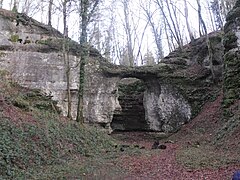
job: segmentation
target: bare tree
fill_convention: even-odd
[[[183,41],[180,32],[181,34],[179,27],[178,21],[176,13],[176,8],[172,7],[174,6],[172,2],[173,1],[168,2],[168,0],[164,0],[165,1],[165,5],[167,8],[167,12],[165,12],[164,7],[163,0],[154,0],[162,14],[164,19],[164,23],[165,23],[169,30],[171,35],[175,41],[176,41],[179,48],[181,49],[183,45]],[[168,37],[170,36],[167,37],[170,39],[172,39]],[[171,3],[171,8],[170,6]],[[165,29],[166,31],[166,28]]]
[[[220,2],[217,0],[215,0],[211,2],[211,9],[213,13],[215,22],[215,27],[216,25],[217,29],[222,29],[223,27],[223,18],[225,18],[221,12],[221,8],[223,8],[219,6],[221,5]],[[223,9],[224,15],[226,10],[225,8],[224,8],[223,7],[224,11]]]
[[[71,67],[70,67],[69,50],[68,35],[67,18],[68,13],[67,10],[67,4],[71,2],[71,0],[63,0],[62,4],[63,22],[63,36],[64,34],[63,43],[63,58],[65,65],[66,69],[66,73],[67,91],[67,105],[68,103],[67,116],[68,118],[72,119],[71,111],[72,107],[71,105],[72,101],[71,99],[70,82],[70,71]],[[71,6],[71,4],[68,5]]]
[[[117,46],[114,46],[117,40],[118,39],[113,37],[116,36],[116,30],[115,23],[116,19],[114,13],[114,8],[112,3],[110,7],[108,7],[110,14],[110,22],[106,30],[104,31],[106,32],[104,40],[102,43],[103,45],[103,54],[107,59],[110,63],[111,62],[115,63],[116,56]]]
[[[127,49],[129,65],[132,66],[134,65],[134,57],[133,53],[132,36],[132,29],[130,23],[129,16],[130,18],[129,5],[129,1],[131,0],[124,0],[122,1],[124,13],[124,23],[125,23],[124,25],[125,31],[127,38]]]
[[[221,12],[224,17],[226,17],[228,12],[232,9],[236,2],[236,0],[221,0],[219,1],[221,8],[220,7],[221,11]]]
[[[162,59],[164,55],[163,54],[162,40],[163,28],[161,23],[158,23],[157,26],[153,19],[155,12],[156,14],[156,10],[155,9],[152,13],[151,11],[152,7],[151,6],[152,2],[150,0],[147,5],[146,2],[144,7],[143,2],[141,6],[141,7],[144,12],[145,15],[147,19],[147,25],[150,24],[150,28],[151,27],[154,39],[157,49],[157,56],[158,62]]]
[[[210,30],[215,31],[216,31],[215,22],[214,21],[214,17],[211,7],[210,2],[207,2],[208,4],[207,3],[208,7],[208,13],[210,18],[211,24],[212,29]]]
[[[48,25],[51,26],[52,26],[52,10],[53,4],[53,0],[49,0],[48,9]]]
[[[81,51],[80,58],[81,56],[80,65],[80,74],[79,81],[78,100],[77,115],[76,120],[77,122],[84,123],[83,110],[83,100],[84,90],[85,70],[85,64],[88,56],[87,33],[87,28],[94,13],[100,1],[100,0],[91,1],[91,2],[88,0],[80,0],[80,10],[79,14],[81,19],[81,26],[80,30],[81,30],[80,40],[80,44],[82,48]]]
[[[30,10],[32,7],[31,6],[33,3],[33,1],[29,0],[25,0],[23,5],[22,8],[22,13],[26,13],[24,14],[28,15]]]
[[[201,5],[200,0],[196,0],[197,2],[198,8],[197,12],[198,11],[199,26],[199,34],[200,36],[207,35],[207,28],[204,21],[202,17],[202,12],[201,7],[202,9]]]
[[[19,4],[19,0],[14,0],[13,2],[13,6],[12,11],[17,13],[18,12]],[[11,2],[12,2],[12,1],[11,0]]]
[[[146,54],[144,56],[143,61],[143,65],[155,65],[156,64],[155,61],[154,57],[152,53],[149,49],[148,47]]]
[[[188,1],[184,0],[184,6],[185,18],[186,24],[190,39],[192,42],[194,39],[194,37],[191,29],[190,26],[188,18],[188,9],[187,2]]]
[[[0,8],[2,8],[3,4],[3,0],[0,0]]]
[[[208,51],[209,58],[210,68],[213,80],[215,80],[215,75],[213,67],[213,48],[210,41],[206,26],[204,21],[202,17],[201,11],[201,7],[200,0],[195,0],[197,1],[198,9],[199,26],[199,32],[200,36],[206,35],[204,36],[206,36],[206,40]]]

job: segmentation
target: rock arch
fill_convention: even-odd
[[[87,86],[85,90],[85,119],[90,123],[99,123],[106,127],[110,127],[112,120],[118,121],[118,125],[123,127],[116,127],[117,123],[115,121],[115,128],[122,130],[138,130],[155,131],[176,132],[181,126],[181,125],[189,121],[191,117],[191,107],[187,100],[182,96],[178,89],[174,86],[172,82],[167,82],[167,78],[163,81],[160,77],[161,73],[166,74],[171,73],[172,67],[168,65],[162,64],[155,67],[141,67],[129,68],[122,66],[118,66],[110,64],[101,59],[102,60],[94,60],[87,65],[88,69],[87,81]],[[136,85],[138,90],[143,83],[144,85],[144,89],[138,97],[135,93],[138,91],[133,91],[132,97],[132,102],[125,102],[128,103],[136,103],[136,98],[142,98],[139,105],[133,104],[137,109],[132,109],[126,110],[127,107],[121,107],[121,103],[119,103],[119,94],[118,83],[127,78],[138,78],[142,83],[137,83]],[[134,112],[139,115],[139,124],[137,124],[137,119],[133,115]],[[121,93],[128,93],[124,95],[130,97],[129,91],[123,92],[121,89]],[[131,117],[126,117],[127,113]],[[143,127],[139,127],[142,122]],[[122,119],[123,124],[119,123]],[[136,112],[141,110],[145,112]],[[130,120],[132,115],[134,119]],[[144,114],[144,119],[141,118]]]

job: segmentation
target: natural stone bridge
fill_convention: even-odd
[[[217,90],[216,85],[212,82],[209,68],[208,53],[205,38],[201,38],[185,46],[183,50],[173,52],[168,56],[159,64],[154,66],[134,67],[127,67],[114,65],[110,63],[99,54],[94,48],[90,48],[90,54],[86,67],[86,74],[84,98],[84,111],[85,123],[95,124],[99,124],[107,128],[111,126],[115,129],[124,130],[135,130],[158,131],[172,132],[176,131],[198,113],[202,106],[208,99],[213,97]],[[65,74],[66,70],[61,51],[62,35],[55,30],[32,19],[31,24],[27,23],[20,23],[16,28],[15,14],[1,9],[0,14],[0,68],[9,71],[14,79],[22,85],[27,87],[40,89],[47,94],[52,96],[54,100],[57,100],[63,114],[66,115],[67,104],[66,79]],[[73,116],[76,116],[76,112],[78,81],[78,64],[79,60],[78,55],[81,48],[78,44],[72,41],[70,45],[71,77],[71,90],[72,96]],[[210,40],[215,48],[214,55],[214,69],[220,80],[221,79],[223,50],[221,43],[221,31],[210,35]],[[22,44],[17,39],[26,39],[30,42]],[[24,22],[29,20],[26,16],[22,15]]]

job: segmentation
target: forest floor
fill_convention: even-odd
[[[218,130],[223,123],[221,123],[221,104],[222,96],[219,96],[215,101],[205,104],[199,115],[189,123],[184,126],[180,131],[167,138],[161,137],[161,134],[142,132],[132,132],[118,133],[111,135],[115,138],[126,144],[137,144],[140,146],[144,146],[146,153],[142,153],[138,155],[122,155],[119,159],[118,165],[126,170],[126,173],[123,179],[143,179],[180,180],[206,180],[204,179],[213,180],[217,179],[222,180],[229,180],[235,171],[240,169],[240,153],[235,151],[236,147],[231,147],[229,142],[227,145],[219,144],[215,141],[218,131]],[[160,143],[166,145],[166,149],[151,149],[152,145],[156,140],[160,140]]]

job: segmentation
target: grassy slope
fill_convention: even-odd
[[[177,153],[176,157],[179,163],[183,165],[187,168],[193,169],[210,168],[215,168],[226,167],[232,165],[239,165],[240,153],[240,139],[236,137],[239,131],[239,127],[234,129],[234,133],[230,133],[227,128],[225,130],[226,124],[222,117],[223,110],[222,107],[222,100],[223,96],[219,95],[217,99],[211,102],[206,103],[201,111],[196,118],[193,119],[190,123],[185,125],[182,129],[170,138],[177,141],[181,144],[181,148]],[[222,134],[225,134],[224,138]]]

